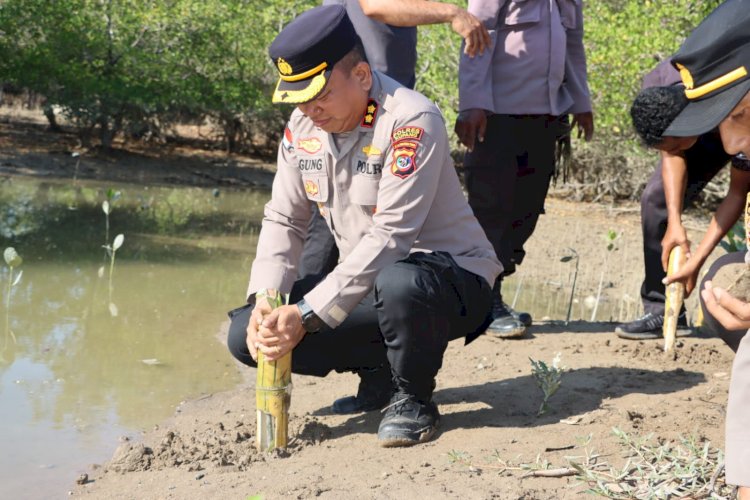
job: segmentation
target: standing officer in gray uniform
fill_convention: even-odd
[[[324,0],[323,5],[334,4],[345,5],[348,15],[363,43],[366,56],[371,68],[387,75],[408,88],[414,88],[416,80],[417,44],[417,26],[421,25],[450,22],[453,30],[464,39],[466,53],[472,56],[485,50],[489,43],[489,35],[481,23],[464,9],[449,3],[424,0]],[[330,272],[338,262],[339,254],[332,236],[314,203],[311,208],[313,215],[305,244],[299,271],[301,277]],[[336,410],[345,410],[338,405]]]
[[[471,207],[488,236],[504,268],[503,277],[512,274],[525,257],[524,244],[533,232],[539,216],[544,210],[544,203],[554,169],[557,140],[568,132],[567,115],[572,113],[574,126],[590,141],[594,128],[583,41],[583,17],[581,1],[575,0],[469,0],[468,10],[488,27],[491,39],[490,48],[483,55],[472,58],[461,55],[459,76],[459,113],[455,128],[458,137],[468,150],[464,161],[466,185]],[[528,314],[514,311],[502,301],[500,279],[494,285],[493,321],[487,332],[505,338],[523,336],[532,319]]]
[[[692,137],[702,135],[718,126],[725,153],[732,155],[743,154],[750,157],[750,28],[750,0],[727,0],[713,11],[690,35],[673,58],[673,63],[679,71],[685,88],[686,105],[664,133],[666,137]],[[700,295],[709,316],[706,323],[710,326],[715,318],[726,330],[718,332],[737,353],[733,364],[726,416],[726,483],[739,486],[739,500],[750,500],[750,337],[746,334],[750,325],[750,304],[732,297],[725,291],[714,287],[706,281]],[[716,272],[715,266],[708,274]]]
[[[467,203],[451,161],[448,138],[440,111],[428,99],[368,67],[359,38],[342,6],[320,6],[300,15],[279,34],[268,51],[281,76],[272,100],[296,105],[279,148],[278,167],[271,198],[266,208],[248,289],[248,305],[232,312],[228,343],[233,356],[253,367],[258,349],[272,361],[293,350],[292,368],[295,373],[324,376],[331,371],[369,371],[387,375],[371,378],[355,399],[365,400],[373,407],[388,404],[377,433],[382,446],[406,446],[429,440],[437,429],[440,413],[431,398],[448,341],[464,337],[468,343],[479,335],[488,322],[491,303],[491,286],[502,269],[490,244]],[[310,216],[309,202],[316,203],[341,252],[341,261],[330,274],[297,279],[297,268]],[[265,300],[255,301],[257,291],[271,288],[290,295],[290,304],[272,311]]]

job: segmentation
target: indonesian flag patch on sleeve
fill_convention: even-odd
[[[408,141],[403,141],[394,145],[393,154],[393,161],[391,167],[392,174],[402,179],[407,178],[417,170],[416,152],[418,146],[414,142]]]
[[[293,141],[293,137],[291,132],[288,126],[286,126],[284,132],[282,140],[282,145],[285,150],[291,154],[294,150]]]

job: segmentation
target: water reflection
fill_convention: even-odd
[[[116,253],[110,301],[108,278],[109,259],[102,247],[105,241],[105,215],[100,207],[110,186],[13,180],[0,183],[0,249],[13,245],[24,259],[22,280],[11,293],[10,327],[18,341],[0,337],[0,421],[0,442],[18,445],[11,461],[9,453],[0,454],[0,468],[11,480],[0,487],[0,496],[8,498],[29,496],[29,482],[40,488],[46,476],[55,489],[36,493],[58,495],[89,462],[105,458],[101,454],[113,447],[115,434],[145,428],[169,416],[181,400],[235,386],[240,378],[223,346],[214,339],[227,310],[236,305],[243,295],[267,192],[216,191],[196,188],[143,188],[135,186],[116,186],[123,196],[112,204],[109,236],[125,233],[125,243]],[[0,275],[0,283],[7,284],[7,266]],[[49,439],[64,450],[52,452]],[[103,264],[108,268],[101,278],[98,271]],[[110,302],[116,305],[117,315],[111,313]]]

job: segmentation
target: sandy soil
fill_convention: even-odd
[[[544,323],[534,325],[528,338],[502,341],[485,335],[466,347],[455,341],[449,347],[434,395],[443,415],[439,434],[433,442],[408,449],[379,449],[375,435],[380,417],[379,412],[350,416],[332,415],[328,409],[333,399],[356,392],[356,376],[339,373],[323,379],[295,376],[290,422],[291,446],[286,450],[269,454],[255,452],[254,370],[243,369],[247,382],[233,391],[207,395],[179,406],[174,417],[133,442],[112,443],[113,457],[109,463],[91,467],[87,484],[71,486],[70,496],[93,498],[196,498],[243,499],[260,494],[265,498],[581,498],[585,487],[573,477],[551,478],[526,477],[520,468],[502,470],[501,461],[516,465],[548,462],[554,467],[566,466],[565,456],[581,456],[594,450],[615,466],[625,463],[612,428],[669,441],[692,434],[723,448],[723,429],[732,353],[720,340],[700,335],[679,339],[675,353],[665,356],[658,341],[623,341],[613,335],[614,323]],[[85,176],[152,183],[268,185],[273,169],[255,160],[181,148],[164,149],[132,148],[109,155],[86,152],[76,173],[73,136],[45,134],[41,125],[0,122],[0,175]],[[576,204],[552,199],[529,246],[525,267],[534,278],[564,276],[559,259],[572,246],[581,258],[580,288],[583,294],[596,292],[602,266],[607,265],[604,299],[636,302],[642,267],[638,206],[632,205],[613,207]],[[558,352],[567,369],[560,390],[551,399],[549,413],[536,417],[542,396],[531,373],[529,358],[550,362]],[[601,235],[611,228],[621,233],[617,252],[607,253]],[[707,221],[698,215],[689,222],[694,242]],[[227,325],[217,325],[219,342]],[[635,305],[624,314],[636,314]]]

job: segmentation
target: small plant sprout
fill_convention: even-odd
[[[596,299],[590,320],[591,322],[595,321],[596,316],[601,299],[601,295],[602,291],[604,278],[607,274],[608,270],[608,263],[611,252],[618,250],[617,241],[621,235],[616,232],[616,231],[609,229],[604,237],[606,247],[606,251],[604,263],[600,277]]]
[[[14,269],[19,267],[23,261],[21,257],[13,247],[7,247],[4,252],[4,259],[9,268],[8,280],[6,296],[6,315],[5,320],[6,342],[9,335],[16,344],[16,339],[14,334],[10,328],[11,294],[13,286],[18,285],[21,279],[23,273],[22,269],[14,278]]]
[[[532,374],[538,386],[543,391],[543,400],[537,413],[537,416],[541,416],[549,410],[548,401],[557,391],[560,388],[563,374],[567,368],[560,366],[561,358],[560,353],[557,353],[553,359],[551,364],[548,365],[542,361],[537,361],[529,357],[532,367]]]
[[[562,257],[560,260],[561,262],[566,263],[575,260],[575,265],[572,284],[569,299],[567,312],[565,324],[569,324],[575,292],[576,286],[579,267],[579,257],[576,251],[572,248],[568,248],[570,254]]]
[[[116,191],[111,188],[106,191],[106,200],[102,202],[102,209],[105,215],[105,249],[108,245],[109,239],[109,232],[110,224],[109,217],[111,213],[114,202],[118,200],[121,196],[121,191]]]
[[[112,302],[113,280],[113,274],[115,262],[116,252],[124,243],[124,234],[118,234],[114,239],[112,245],[105,245],[105,248],[110,255],[109,278],[109,308],[112,316],[117,316],[117,307]]]

